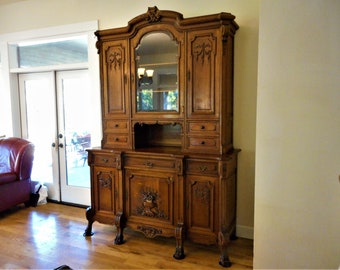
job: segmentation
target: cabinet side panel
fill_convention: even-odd
[[[222,97],[221,101],[222,116],[224,117],[224,121],[222,121],[222,125],[221,140],[223,147],[223,153],[227,153],[232,147],[233,141],[233,102],[234,98],[233,89],[233,57],[234,45],[233,36],[229,34],[224,42],[223,47],[223,72]]]

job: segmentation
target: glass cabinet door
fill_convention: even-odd
[[[137,91],[136,96],[136,108],[137,112],[179,112],[178,79],[178,45],[176,41],[174,41],[171,35],[165,32],[150,32],[143,36],[140,43],[135,50],[136,72],[136,87]]]

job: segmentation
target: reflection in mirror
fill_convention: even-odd
[[[135,53],[137,80],[137,93],[136,97],[137,111],[155,111],[159,112],[164,111],[178,111],[178,78],[177,74],[178,68],[178,46],[170,34],[163,32],[152,32],[143,36],[139,45],[136,49]]]

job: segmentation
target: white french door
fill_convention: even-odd
[[[90,172],[87,163],[87,155],[86,148],[91,147],[91,109],[91,99],[89,78],[87,70],[78,70],[74,71],[64,71],[36,73],[19,74],[19,83],[22,129],[23,137],[28,139],[35,144],[35,156],[32,174],[32,180],[38,181],[45,184],[48,188],[48,197],[53,200],[83,205],[90,205]]]

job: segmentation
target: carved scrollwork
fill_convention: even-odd
[[[98,177],[98,181],[99,181],[101,187],[104,188],[111,188],[112,184],[112,180],[111,177],[107,178],[108,179]]]
[[[209,182],[210,183],[197,182],[195,181],[193,185],[193,190],[195,198],[195,200],[197,200],[203,203],[208,204],[209,204],[210,200],[211,192],[211,183]]]
[[[153,238],[157,236],[157,235],[161,235],[162,234],[162,230],[161,229],[157,229],[152,227],[144,226],[139,225],[138,227],[137,225],[137,229],[141,231],[147,238]]]
[[[206,57],[208,61],[210,61],[212,50],[212,46],[210,42],[208,41],[202,41],[204,42],[194,44],[193,53],[195,55],[196,61],[198,61],[200,60],[202,64],[204,64]]]

